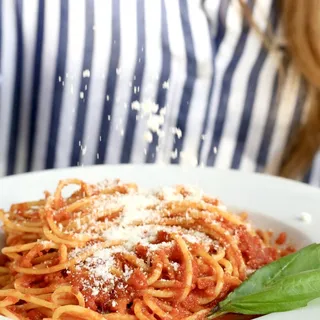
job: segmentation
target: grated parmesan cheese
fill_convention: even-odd
[[[180,265],[178,264],[180,263],[175,262],[171,262],[171,266],[173,267],[174,271],[178,271]]]
[[[187,197],[185,198],[188,200],[201,201],[204,194],[202,190],[199,188],[190,186],[186,186],[185,189],[188,193]]]
[[[160,193],[163,197],[165,201],[181,201],[183,200],[183,196],[179,193],[178,193],[176,189],[171,187],[163,187]]]
[[[149,192],[128,187],[125,193],[101,194],[90,204],[93,215],[97,217],[106,217],[110,214],[118,213],[112,220],[97,220],[95,224],[83,223],[81,212],[75,215],[74,223],[82,235],[88,235],[94,239],[98,239],[108,242],[117,241],[119,245],[101,249],[101,243],[89,244],[85,247],[75,248],[69,252],[68,258],[72,259],[92,249],[95,253],[83,261],[79,261],[74,268],[78,271],[87,270],[89,278],[83,280],[82,284],[85,289],[90,289],[94,297],[102,291],[107,292],[117,287],[126,288],[126,283],[133,273],[133,269],[124,264],[121,276],[114,274],[111,270],[120,269],[115,255],[122,254],[132,254],[138,244],[144,246],[147,251],[147,264],[150,264],[155,251],[172,247],[176,244],[173,240],[156,243],[158,233],[162,231],[171,234],[178,234],[190,245],[201,243],[207,252],[212,248],[218,247],[218,243],[202,232],[192,229],[188,229],[178,226],[171,226],[157,225],[160,219],[159,212],[169,202],[177,202],[187,199],[191,201],[203,201],[203,193],[200,189],[188,186],[184,188],[185,192],[181,194],[178,189],[169,187]],[[97,185],[98,191],[113,187],[122,186],[119,180],[101,182]],[[176,272],[179,268],[179,263],[173,261],[172,266]],[[64,226],[60,222],[58,226],[61,231],[68,232],[63,230]]]

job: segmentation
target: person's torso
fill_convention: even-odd
[[[295,75],[291,64],[286,65],[284,77],[279,76],[279,54],[266,50],[255,30],[246,24],[237,1],[206,1],[202,7],[201,1],[184,0],[132,1],[75,0],[58,1],[23,0],[12,1],[0,0],[1,28],[1,52],[0,175],[47,168],[106,163],[174,163],[232,168],[250,171],[265,171],[276,172],[291,134],[306,110],[305,83]],[[271,1],[255,1],[253,14],[261,29],[278,28],[278,21]],[[319,183],[320,156],[307,177],[311,183]],[[283,82],[279,93],[279,82]]]

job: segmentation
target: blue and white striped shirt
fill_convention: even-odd
[[[284,50],[275,53],[266,50],[255,30],[249,28],[242,16],[238,0],[49,0],[0,0],[1,91],[0,110],[0,175],[57,167],[105,163],[174,163],[233,168],[249,171],[277,172],[287,143],[294,128],[307,111],[306,84],[295,72]],[[249,1],[255,20],[264,31],[269,23],[281,41],[281,30],[275,4],[270,0]],[[320,186],[320,156],[318,152],[311,170],[304,180]],[[285,65],[285,78],[280,92],[278,67],[281,58]]]

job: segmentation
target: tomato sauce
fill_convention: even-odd
[[[275,244],[282,245],[286,242],[287,238],[287,234],[285,232],[281,232],[277,238],[275,242],[277,243]]]
[[[148,286],[146,277],[140,269],[135,269],[130,277],[127,282],[128,286],[130,286],[135,290],[142,290],[147,288]]]
[[[109,312],[132,313],[132,307],[136,299],[142,299],[144,290],[148,288],[147,279],[148,275],[138,268],[134,268],[133,272],[127,280],[115,278],[111,290],[107,289],[109,283],[102,283],[98,293],[93,291],[96,279],[91,278],[87,271],[83,270],[68,272],[64,271],[44,276],[31,276],[25,278],[25,286],[35,285],[39,287],[44,287],[54,283],[70,283],[73,287],[74,293],[79,291],[83,294],[85,301],[85,306],[96,312],[103,313]],[[213,296],[216,283],[216,272],[206,264],[198,264],[195,255],[192,261],[193,272],[191,290],[184,302],[177,302],[170,300],[170,304],[173,308],[170,314],[173,318],[182,319],[203,308],[199,305],[199,299]],[[278,249],[266,247],[259,236],[252,235],[242,225],[233,230],[239,238],[239,247],[248,268],[257,269],[279,257]],[[183,283],[186,276],[185,272],[186,268],[181,250],[176,244],[155,250],[151,258],[153,266],[158,261],[169,261],[178,265],[175,269],[168,268],[162,271],[162,279],[176,280],[176,284],[170,290],[175,292],[175,297],[179,297],[183,289]],[[205,307],[212,308],[227,296],[229,292],[237,287],[242,282],[229,275],[224,273],[224,285],[218,297]],[[139,258],[146,260],[148,256],[148,247],[138,244],[135,248],[135,252]],[[167,232],[160,231],[155,242],[160,243],[172,241],[171,237]],[[242,320],[253,319],[253,316],[227,315],[220,318],[222,320]],[[32,320],[42,319],[43,315],[38,310],[30,310],[27,315]],[[132,268],[124,258],[117,254],[117,259],[122,269],[126,265]],[[189,248],[193,253],[202,248],[201,244],[189,244]],[[279,234],[278,243],[284,243],[287,236]],[[36,246],[33,253],[41,255],[41,248]],[[29,261],[24,256],[24,265]],[[147,274],[153,273],[152,267]],[[199,320],[206,319],[202,315]],[[32,255],[29,251],[30,261]]]
[[[45,315],[38,310],[36,309],[32,310],[31,310],[27,312],[28,318],[31,320],[41,320],[46,317],[45,316]]]
[[[248,267],[255,270],[275,260],[279,257],[278,254],[277,249],[272,247],[265,247],[261,239],[257,236],[252,235],[246,230],[244,226],[239,226],[237,229],[237,234],[239,238],[239,248],[243,256],[247,266]]]

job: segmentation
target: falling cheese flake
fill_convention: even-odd
[[[178,151],[176,147],[174,150],[174,151],[171,152],[171,159],[174,159],[172,160],[177,159],[178,155]]]
[[[156,114],[159,108],[157,104],[149,100],[141,103],[138,101],[133,101],[133,104],[132,102],[131,107],[132,109],[140,112],[141,117],[148,116],[153,115],[151,114]]]
[[[83,146],[85,147],[81,147],[82,155],[84,156],[85,155],[87,150],[87,146]]]
[[[146,142],[151,143],[153,140],[153,133],[158,135],[159,140],[164,136],[164,132],[162,129],[162,125],[164,124],[165,118],[166,108],[162,108],[159,112],[159,106],[155,103],[149,100],[143,102],[135,101],[131,104],[132,110],[137,110],[136,120],[146,119],[146,123],[147,129],[144,133],[143,137]]]
[[[90,76],[90,71],[91,70],[87,69],[83,71],[83,78],[89,78]]]
[[[172,133],[177,136],[178,140],[179,139],[182,137],[182,133],[181,129],[177,128],[172,128]]]
[[[147,143],[151,143],[153,140],[153,136],[151,132],[150,131],[146,131],[144,134],[144,139]]]
[[[165,81],[164,83],[163,81],[162,88],[165,89],[169,89],[169,81]]]
[[[154,114],[155,115],[150,116],[147,122],[147,125],[150,131],[158,133],[160,130],[161,125],[164,123],[164,118],[163,116]]]
[[[160,113],[160,115],[165,116],[166,112],[166,107],[162,107],[164,108],[161,108]]]
[[[131,105],[132,110],[134,110],[139,111],[140,109],[140,103],[137,101],[133,101]]]
[[[138,86],[139,87],[135,86],[134,86],[133,90],[135,95],[136,93],[140,92],[140,87]]]

